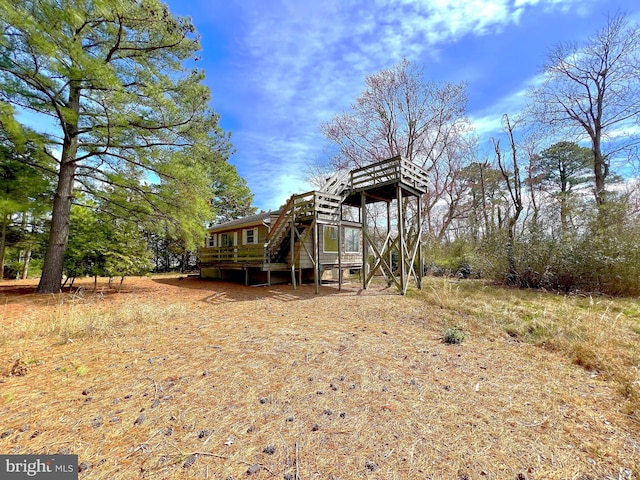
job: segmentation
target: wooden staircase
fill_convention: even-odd
[[[343,188],[340,183],[334,180],[327,190],[312,191],[290,197],[277,219],[272,225],[267,238],[265,258],[271,263],[284,263],[287,252],[291,250],[291,243],[292,237],[294,242],[294,258],[298,254],[305,237],[305,232],[312,223],[318,219],[338,221],[340,213],[340,206],[346,196]],[[341,190],[342,195],[330,193],[337,190]],[[296,239],[301,239],[297,243]]]

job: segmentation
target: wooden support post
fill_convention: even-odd
[[[292,284],[293,290],[296,290],[295,265],[295,215],[294,210],[295,206],[292,206],[291,221],[291,237],[290,246],[291,264]]]
[[[249,286],[249,267],[245,266],[245,286]]]
[[[366,203],[366,193],[363,191],[361,194],[361,210],[362,232],[362,253],[363,257],[362,274],[362,281],[363,289],[367,289],[368,264],[368,244],[366,232],[367,226]]]
[[[302,271],[301,261],[298,265],[298,284],[301,285],[303,284]]]
[[[398,260],[399,264],[399,272],[400,278],[401,294],[404,295],[406,291],[406,285],[405,272],[406,268],[405,261],[405,237],[403,204],[402,193],[402,188],[398,184],[397,189],[398,217],[397,219],[398,227],[398,236],[399,256]]]
[[[422,223],[421,200],[421,196],[417,196],[417,218],[418,224],[417,233],[418,237],[417,240],[418,250],[417,254],[418,272],[417,278],[418,282],[418,289],[422,291],[423,275],[423,267],[422,244],[421,240],[422,236]]]
[[[341,234],[342,228],[342,203],[338,210],[338,269],[338,291],[341,292],[342,290],[342,242],[341,238],[342,232]]]
[[[314,247],[313,245],[315,259],[314,260],[314,270],[315,292],[317,294],[319,294],[319,288],[321,279],[320,276],[320,264],[319,241],[319,230],[317,220],[314,220],[313,225],[313,229]]]
[[[269,246],[267,246],[266,248],[265,246],[265,250],[267,261],[267,286],[271,287],[271,251]]]
[[[387,201],[387,237],[389,238],[391,231],[391,201]],[[393,249],[389,247],[389,255],[388,264],[392,272],[393,270],[392,266],[393,264]],[[390,287],[393,280],[394,279],[390,278],[386,281]]]
[[[342,224],[340,220],[337,227],[338,231],[337,233],[338,241],[338,273],[339,291],[341,291],[342,287],[343,274],[342,271]],[[343,217],[340,213],[340,219]]]

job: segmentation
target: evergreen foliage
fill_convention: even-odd
[[[29,110],[54,127],[50,142],[61,155],[50,155],[57,164],[57,186],[53,204],[49,241],[39,292],[55,292],[60,288],[65,250],[68,242],[71,205],[78,189],[106,210],[126,208],[134,219],[154,217],[169,223],[173,235],[180,238],[188,249],[198,244],[210,214],[209,200],[216,162],[225,162],[230,152],[229,136],[218,127],[218,115],[209,106],[210,92],[203,82],[204,72],[186,67],[187,62],[196,58],[199,47],[198,35],[188,19],[171,15],[166,6],[157,0],[130,1],[126,0],[28,0],[18,3],[8,0],[0,1],[0,98],[16,107]]]

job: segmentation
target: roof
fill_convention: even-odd
[[[238,228],[259,225],[266,223],[270,223],[270,219],[272,215],[279,215],[280,211],[276,211],[264,212],[257,214],[226,222],[218,225],[214,225],[208,228],[208,232],[215,232],[227,230],[234,230]]]

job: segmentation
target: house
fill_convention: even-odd
[[[297,283],[314,282],[317,292],[322,280],[336,279],[340,287],[346,273],[359,271],[365,289],[376,271],[396,282],[403,294],[406,290],[407,278],[413,275],[421,286],[413,266],[416,257],[420,260],[421,221],[415,228],[405,229],[403,218],[407,199],[420,197],[427,189],[427,173],[419,167],[398,156],[347,172],[340,172],[330,178],[322,188],[291,197],[282,209],[250,216],[210,227],[205,246],[199,249],[200,277],[241,281],[248,285],[288,282],[295,288]],[[386,201],[388,213],[392,200],[396,200],[399,222],[396,237],[392,239],[389,213],[387,238],[377,244],[367,233],[367,204]],[[400,258],[399,279],[390,261],[393,251]]]
[[[315,272],[318,268],[319,280],[335,279],[355,269],[360,269],[362,264],[362,249],[361,224],[359,220],[349,220],[347,216],[342,216],[343,209],[338,208],[337,212],[323,213],[309,203],[315,203],[317,191],[292,197],[285,208],[287,214],[283,216],[283,211],[266,212],[217,225],[209,228],[205,247],[199,250],[200,271],[202,278],[242,281],[247,285],[279,283],[296,281],[302,283],[315,281]],[[270,234],[274,227],[281,232],[276,243]],[[292,269],[297,276],[292,278]]]

